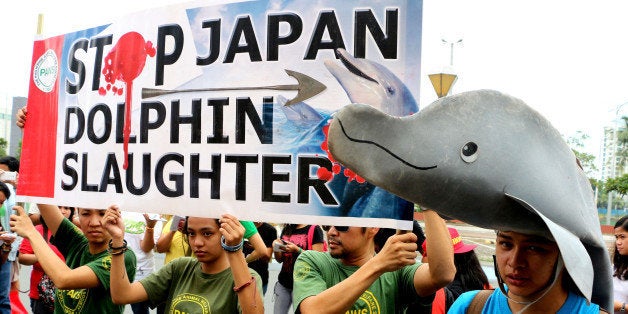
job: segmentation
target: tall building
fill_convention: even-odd
[[[15,118],[17,111],[26,104],[26,97],[12,97],[12,102],[7,98],[5,102],[0,102],[0,138],[1,138],[7,141],[7,146],[6,153],[9,155],[15,156],[18,152],[22,134],[20,129],[15,124]]]
[[[604,130],[603,140],[601,150],[602,163],[601,168],[601,180],[604,181],[609,178],[613,178],[619,176],[628,172],[626,167],[620,169],[621,161],[621,155],[620,153],[625,146],[617,141],[618,133],[623,130],[623,128],[605,127]]]
[[[9,134],[6,138],[8,142],[7,154],[11,156],[16,156],[21,144],[22,138],[22,132],[20,128],[16,124],[16,116],[18,110],[26,105],[27,99],[26,97],[13,97],[13,101],[11,109]]]

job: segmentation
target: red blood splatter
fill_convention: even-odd
[[[317,170],[317,177],[322,180],[329,181],[333,178],[334,174],[328,170],[327,169],[327,168],[322,167]]]
[[[155,57],[156,50],[151,41],[145,41],[141,34],[134,32],[128,32],[120,37],[117,43],[107,55],[104,60],[104,65],[102,73],[107,83],[106,91],[103,89],[99,89],[99,94],[103,95],[108,90],[117,95],[123,95],[126,86],[125,118],[123,132],[124,138],[123,142],[124,158],[123,168],[126,170],[128,166],[128,145],[131,129],[131,116],[132,100],[133,80],[139,76],[143,69],[148,56]],[[118,86],[114,85],[119,81],[124,86]]]
[[[326,168],[321,168],[317,171],[317,175],[319,179],[323,179],[330,182],[334,175],[340,174],[342,167],[340,163],[336,162],[328,148],[328,139],[329,123],[321,128],[325,138],[321,144],[321,148],[327,153],[328,158],[332,163],[332,167],[331,172]],[[345,167],[343,174],[347,179],[349,183],[354,180],[361,184],[367,181],[351,170]]]

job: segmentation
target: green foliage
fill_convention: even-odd
[[[4,138],[0,138],[0,157],[6,156],[7,154],[7,149],[8,143]]]
[[[607,192],[614,191],[621,195],[626,195],[628,192],[628,174],[625,174],[619,177],[607,179],[605,186],[605,188]]]
[[[581,151],[584,147],[584,142],[590,137],[581,131],[577,131],[576,134],[568,138],[567,142],[578,159],[584,171],[589,178],[593,177],[595,172],[597,171],[597,167],[595,165],[595,156],[591,154],[583,152]]]

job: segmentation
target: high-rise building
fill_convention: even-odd
[[[621,168],[621,152],[625,146],[618,141],[618,133],[623,130],[622,128],[610,127],[605,127],[604,130],[603,140],[601,150],[601,157],[602,161],[601,170],[601,180],[605,181],[609,178],[613,178],[619,176],[628,172],[626,168],[627,167]]]

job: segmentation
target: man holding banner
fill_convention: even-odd
[[[430,264],[416,264],[416,234],[408,233],[391,236],[379,253],[375,254],[373,238],[380,228],[370,228],[337,226],[328,228],[329,254],[312,251],[307,251],[300,255],[295,265],[293,298],[296,313],[329,313],[360,312],[365,309],[378,308],[380,313],[397,313],[410,302],[417,301],[423,304],[430,304],[436,291],[452,281],[456,271],[453,260],[453,249],[448,231],[444,222],[435,212],[427,209],[424,213],[427,239],[430,249]]]
[[[111,237],[101,224],[105,211],[97,209],[79,208],[80,231],[73,223],[63,216],[57,206],[44,204],[38,204],[41,215],[53,236],[51,241],[67,259],[65,263],[58,257],[34,226],[22,207],[18,206],[13,207],[18,215],[11,215],[11,230],[30,241],[36,256],[45,272],[52,280],[57,288],[55,307],[55,313],[122,313],[125,307],[113,304],[110,295],[109,279],[110,275],[111,257],[107,249]],[[135,254],[130,250],[124,253],[124,264],[130,277],[134,278],[136,266]]]

